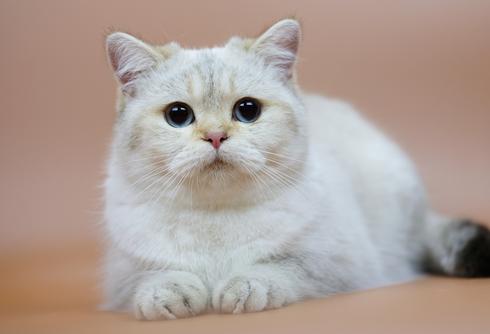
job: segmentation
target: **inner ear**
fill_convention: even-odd
[[[282,74],[288,79],[292,77],[301,35],[301,29],[298,21],[291,19],[285,19],[273,25],[254,42],[251,49],[264,59],[266,63],[279,69]]]
[[[138,76],[155,66],[161,58],[157,51],[152,47],[144,42],[128,34],[120,32],[116,32],[108,36],[106,42],[106,48],[108,57],[113,69],[114,73],[121,84],[123,92],[126,94],[135,92],[132,85]]]

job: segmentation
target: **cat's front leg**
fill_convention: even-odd
[[[181,271],[166,271],[154,273],[142,280],[140,284],[137,286],[133,301],[133,306],[135,315],[138,319],[143,320],[175,319],[193,316],[203,312],[207,308],[208,292],[205,286],[199,277],[192,273]]]
[[[218,283],[213,292],[212,299],[213,309],[218,312],[235,314],[247,312],[255,312],[270,309],[279,308],[288,304],[296,301],[302,297],[297,288],[301,285],[298,275],[293,271],[276,264],[262,264],[258,265],[254,265],[242,271],[233,274]]]

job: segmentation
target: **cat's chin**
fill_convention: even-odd
[[[232,164],[226,161],[219,157],[216,157],[216,158],[206,165],[204,169],[207,170],[213,170],[213,171],[217,170],[228,169],[233,167]]]

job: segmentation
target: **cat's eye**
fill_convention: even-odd
[[[233,118],[238,121],[246,123],[250,123],[255,121],[259,118],[261,111],[261,105],[259,101],[253,98],[246,97],[237,101],[234,106],[233,111]]]
[[[182,102],[175,102],[166,107],[165,112],[164,111],[165,118],[169,125],[177,128],[189,126],[195,119],[193,111],[191,107],[186,104]]]

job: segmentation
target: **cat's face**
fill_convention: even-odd
[[[246,196],[257,198],[257,193],[263,194],[277,187],[293,186],[305,152],[304,113],[294,85],[293,70],[300,29],[296,21],[286,20],[278,23],[256,40],[233,39],[223,47],[208,49],[188,50],[172,44],[161,47],[152,47],[128,35],[117,33],[108,37],[109,56],[122,86],[121,110],[116,130],[114,162],[138,191],[147,192],[156,200],[183,195],[203,201],[219,201]]]

